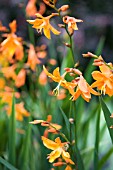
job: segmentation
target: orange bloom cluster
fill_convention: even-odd
[[[3,104],[8,104],[4,106],[6,107],[5,108],[6,110],[8,115],[10,115],[12,110],[12,102],[13,92],[14,94],[16,98],[20,98],[20,94],[18,92],[14,92],[12,91],[14,90],[6,86],[4,86],[3,89],[0,89],[1,90],[3,91],[0,91],[0,96],[2,105]],[[15,112],[16,120],[21,121],[22,121],[24,116],[27,117],[31,114],[24,108],[24,103],[22,102],[19,103],[15,104]],[[3,90],[4,88],[4,92]]]
[[[55,34],[58,35],[61,33],[57,30],[51,25],[49,20],[54,16],[59,15],[55,13],[54,13],[46,17],[43,17],[41,14],[37,13],[38,14],[34,14],[38,17],[34,20],[27,20],[29,23],[33,25],[33,28],[36,28],[38,32],[42,32],[42,29],[44,31],[44,35],[49,39],[51,39],[50,31],[51,31]]]
[[[15,34],[16,30],[16,21],[14,20],[13,22],[9,24],[10,30],[11,28],[11,33],[3,35],[7,37],[6,38],[1,44],[1,50],[4,55],[7,56],[9,61],[11,61],[14,54],[16,53],[17,55],[18,60],[21,60],[23,57],[23,52],[22,39]],[[16,52],[18,51],[19,53],[17,54]]]
[[[103,93],[104,95],[107,94],[110,96],[113,96],[113,64],[111,63],[106,63],[102,57],[103,56],[99,56],[99,57],[89,52],[88,53],[83,55],[85,57],[91,57],[95,58],[94,61],[93,65],[98,66],[99,66],[100,71],[93,71],[92,74],[93,79],[96,80],[91,86],[92,88],[96,88],[101,91],[101,95]]]
[[[101,90],[101,93],[105,94],[103,95],[108,94],[110,96],[112,96],[113,94],[113,73],[111,69],[107,66],[104,64],[101,66],[99,66],[100,71],[94,71],[92,74],[93,78],[96,80],[92,85],[93,88],[96,87],[100,90]]]
[[[22,61],[24,54],[23,55],[23,50],[22,39],[15,34],[16,32],[16,22],[14,19],[14,21],[9,24],[9,25],[11,32],[6,34],[1,35],[4,37],[6,37],[5,40],[2,41],[0,45],[0,72],[2,76],[0,79],[1,84],[0,87],[0,93],[1,103],[6,104],[2,106],[4,107],[5,105],[5,108],[9,116],[11,114],[12,104],[12,99],[13,89],[16,89],[15,87],[19,88],[25,84],[26,73],[26,69],[24,67],[25,64],[20,65],[21,60]],[[29,116],[30,114],[24,107],[24,103],[22,102],[15,104],[16,118],[17,120],[21,121],[23,120],[23,116]],[[15,92],[15,97],[19,99],[20,95],[18,92]],[[4,29],[5,32],[9,30],[5,29]],[[14,88],[12,89],[11,87],[10,89],[10,86]],[[3,26],[0,27],[4,28]],[[4,75],[4,80],[3,78]],[[8,83],[8,87],[7,85]],[[3,29],[2,30],[3,32]]]
[[[41,122],[41,126],[47,127],[46,128],[44,132],[44,136],[47,137],[48,137],[48,132],[50,132],[56,134],[57,134],[62,127],[60,125],[50,122],[52,121],[52,117],[53,116],[49,115],[48,114],[47,119],[46,121],[42,120],[35,120],[29,123],[34,124],[40,124]]]
[[[69,169],[71,170],[72,169],[70,165],[74,165],[74,162],[71,160],[69,152],[67,152],[67,150],[69,146],[68,147],[68,142],[63,142],[63,144],[58,136],[55,140],[56,141],[49,140],[51,139],[46,138],[43,136],[42,135],[42,139],[44,146],[48,148],[49,149],[54,150],[48,155],[47,159],[48,158],[50,163],[52,163],[58,158],[61,156],[62,156],[62,157],[65,162],[60,162],[62,161],[53,164],[53,166],[61,166],[67,164],[66,169],[64,170],[69,170]]]
[[[68,25],[68,30],[71,35],[73,34],[74,30],[78,30],[77,24],[75,23],[79,22],[83,22],[83,20],[74,18],[75,17],[66,16],[64,17],[63,18],[63,22]]]
[[[49,73],[45,67],[44,65],[43,67],[45,72],[48,76],[49,77],[54,81],[59,83],[57,87],[52,91],[55,92],[55,95],[59,95],[59,90],[60,86],[61,86],[68,90],[71,95],[72,95],[71,99],[74,101],[75,100],[81,95],[84,100],[88,102],[90,101],[91,97],[91,93],[95,95],[99,95],[99,93],[92,89],[92,88],[86,81],[82,75],[82,74],[78,69],[68,68],[65,69],[66,71],[61,77],[60,74],[58,66],[53,72],[53,74]],[[74,76],[78,75],[80,76],[75,78],[70,82],[69,82],[65,80],[65,75],[68,73],[75,75]],[[76,92],[75,90],[76,88]]]

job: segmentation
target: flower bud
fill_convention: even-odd
[[[69,8],[69,5],[63,5],[62,7],[57,10],[64,12]]]
[[[88,54],[82,54],[84,58],[85,57],[90,57],[99,58],[97,56],[90,52],[86,53]]]
[[[67,43],[64,43],[64,45],[70,48],[71,48],[71,45]]]
[[[73,71],[75,74],[82,75],[82,72],[81,71],[77,69],[73,69]]]
[[[72,72],[74,70],[71,68],[65,68],[64,70],[67,72]]]
[[[65,162],[56,162],[58,163],[54,163],[53,166],[58,167],[56,166],[61,166],[65,164]]]
[[[74,119],[73,118],[69,118],[69,121],[72,125],[74,123]]]
[[[59,24],[57,25],[61,28],[65,28],[65,25],[61,24]]]

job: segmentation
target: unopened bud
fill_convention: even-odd
[[[64,12],[69,8],[69,5],[63,5],[62,7],[57,10]]]
[[[79,65],[79,60],[74,66],[74,67],[78,67]]]
[[[53,166],[58,167],[56,166],[61,166],[67,163],[63,162],[56,162],[58,163],[54,163]]]
[[[73,118],[69,118],[69,121],[72,125],[74,123],[74,119]]]
[[[113,118],[113,114],[112,113],[110,117]]]
[[[82,54],[84,58],[85,57],[90,57],[99,58],[97,56],[90,52],[86,53],[88,54]]]
[[[73,69],[73,71],[75,74],[82,75],[82,72],[81,71],[77,69]]]
[[[71,48],[71,45],[67,43],[64,43],[64,45],[70,48]]]
[[[65,25],[61,24],[59,24],[57,25],[61,28],[65,28]]]
[[[72,72],[74,70],[71,68],[65,68],[64,70],[67,72]]]
[[[113,124],[112,126],[109,127],[112,128],[113,128]]]

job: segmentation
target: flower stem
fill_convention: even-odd
[[[69,37],[69,39],[70,45],[69,43],[70,46],[69,47],[70,49],[73,62],[73,66],[75,63],[75,59],[73,49],[72,34],[71,36],[66,26],[66,24],[64,24],[64,28],[66,31]],[[61,15],[59,10],[55,7],[54,6],[54,10],[56,10],[58,12],[59,16],[61,19],[62,21],[63,19],[63,17]]]

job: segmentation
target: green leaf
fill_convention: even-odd
[[[100,132],[100,110],[101,112],[100,105],[98,111],[97,116],[97,120],[96,124],[97,122],[96,126],[96,130],[95,143],[94,156],[94,169],[97,170],[98,170],[98,166],[99,156],[99,146]]]
[[[73,102],[73,111],[74,121],[75,119],[74,123],[75,127],[74,126],[75,130],[74,129],[75,133],[74,131],[75,135],[75,144],[74,151],[76,155],[77,161],[76,161],[78,169],[80,170],[84,170],[85,169],[84,166],[83,160],[80,152],[78,146],[78,142],[77,138],[78,140],[77,129],[78,131],[77,124],[77,115],[78,117],[76,110],[76,104],[77,103]]]
[[[66,115],[62,109],[60,106],[60,108],[61,112],[65,121],[66,125],[66,127],[69,134],[70,132],[70,124],[68,119]]]
[[[28,168],[29,163],[30,159],[29,161],[30,148],[31,134],[31,124],[29,122],[31,121],[31,117],[30,116],[27,120],[27,128],[26,133],[23,144],[23,148],[22,161],[23,162],[22,167],[21,169],[24,170]]]
[[[108,151],[102,158],[99,162],[99,170],[101,170],[103,166],[109,158],[113,153],[113,148],[110,148]]]
[[[9,121],[9,138],[8,143],[9,141],[9,148],[8,146],[9,150],[9,156],[8,154],[9,158],[9,162],[13,165],[15,165],[16,157],[16,145],[15,147],[16,139],[16,127],[15,112],[15,98],[13,93],[12,102],[12,110]]]
[[[0,158],[0,163],[4,165],[6,167],[11,170],[19,170],[16,168],[4,159],[1,157]]]
[[[112,124],[113,126],[113,119],[109,117],[111,116],[111,114],[109,110],[104,102],[105,101],[101,98],[103,97],[100,97],[100,101],[101,105],[104,115],[105,119],[109,132],[112,142],[113,144],[113,131],[110,127]]]
[[[103,36],[101,37],[96,49],[95,53],[97,56],[101,55],[104,45],[105,41],[105,37]]]

